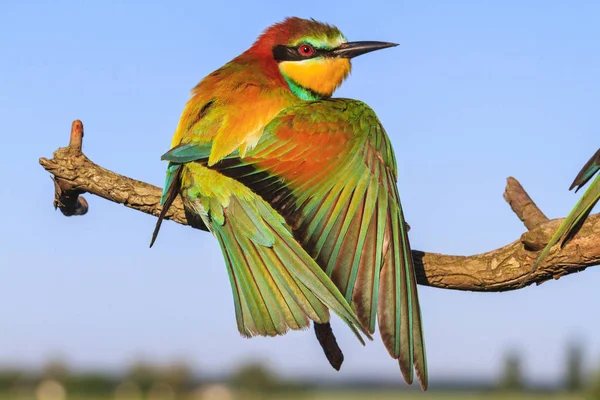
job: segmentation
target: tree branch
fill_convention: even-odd
[[[591,215],[576,236],[563,249],[554,249],[535,272],[531,272],[539,251],[543,248],[561,221],[560,219],[549,221],[514,177],[509,179],[504,197],[529,231],[512,243],[485,253],[468,256],[457,256],[418,251],[413,251],[418,284],[448,289],[478,291],[504,291],[518,289],[535,283],[539,284],[547,280],[580,271],[590,266],[600,264],[600,214]],[[40,158],[40,165],[54,176],[55,196],[54,204],[65,216],[82,215],[88,211],[88,204],[80,194],[89,193],[158,217],[160,210],[161,188],[120,175],[99,166],[88,159],[81,151],[83,128],[81,121],[75,121],[72,127],[70,145],[55,152],[52,159]],[[191,222],[186,216],[182,201],[178,197],[165,218],[186,225],[191,225],[197,229],[208,230],[199,220]]]

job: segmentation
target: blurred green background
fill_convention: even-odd
[[[600,373],[593,368],[587,368],[586,351],[580,343],[571,343],[566,347],[562,378],[558,381],[541,384],[531,384],[525,379],[524,362],[519,352],[508,351],[502,361],[501,375],[491,380],[469,380],[435,381],[426,394],[414,387],[409,388],[399,380],[343,380],[339,382],[283,378],[263,363],[251,362],[240,365],[227,376],[215,376],[207,372],[195,370],[182,361],[160,366],[137,360],[121,372],[71,370],[66,362],[58,358],[48,361],[40,370],[27,370],[6,366],[0,369],[0,400],[65,400],[69,399],[94,400],[184,400],[284,399],[334,399],[345,400],[372,399],[376,400],[401,399],[437,399],[442,400],[475,399],[574,399],[600,400]]]

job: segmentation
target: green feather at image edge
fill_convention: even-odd
[[[561,248],[574,236],[591,212],[594,207],[600,199],[600,174],[598,174],[571,211],[560,225],[548,243],[540,254],[534,266],[534,271],[548,254],[553,246],[560,242]],[[600,148],[583,167],[568,190],[576,188],[575,192],[582,188],[600,169]]]

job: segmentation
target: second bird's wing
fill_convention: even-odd
[[[535,269],[546,256],[552,247],[562,239],[561,246],[564,246],[576,233],[592,210],[595,205],[600,199],[600,173],[598,175],[585,192],[565,219],[561,224],[539,256],[534,267]],[[600,148],[584,166],[575,179],[569,190],[576,188],[576,192],[590,180],[600,169]]]
[[[383,341],[391,356],[398,359],[404,378],[410,383],[413,379],[413,364],[422,387],[427,388],[427,370],[421,318],[411,251],[396,182],[397,171],[391,144],[375,113],[363,102],[345,99],[331,99],[305,103],[285,110],[269,123],[257,145],[242,158],[233,154],[210,167],[243,183],[270,203],[293,228],[294,236],[325,271],[355,309],[360,321],[373,333],[377,316]],[[166,154],[163,158],[175,162],[197,161],[206,164],[211,150],[210,146],[182,145]]]

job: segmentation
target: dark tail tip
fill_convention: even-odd
[[[152,247],[156,240],[162,223],[169,209],[177,196],[179,192],[180,182],[180,177],[182,168],[180,167],[176,170],[176,174],[171,185],[168,189],[168,193],[166,198],[164,202],[156,224],[155,229],[154,229],[149,247],[152,248]]]
[[[332,330],[330,323],[321,324],[315,322],[314,325],[315,334],[323,350],[326,357],[330,364],[335,370],[339,371],[344,360],[344,356],[337,342]]]
[[[163,211],[161,209],[161,213],[155,226],[155,228],[153,232],[149,248],[152,248],[157,238],[162,222],[164,215]]]

